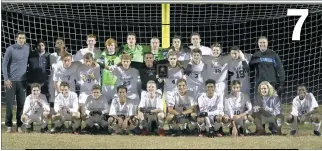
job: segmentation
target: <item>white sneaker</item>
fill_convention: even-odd
[[[13,132],[12,129],[12,127],[7,127],[7,131],[5,132],[9,133]]]
[[[18,127],[17,130],[19,133],[22,133],[23,131],[21,127]]]

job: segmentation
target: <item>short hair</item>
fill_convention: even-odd
[[[126,93],[127,91],[127,87],[123,85],[120,85],[117,87],[117,91],[118,93],[120,89],[125,89]]]
[[[160,41],[158,37],[155,36],[151,38],[150,42],[152,42],[152,40],[155,40],[153,39]]]
[[[67,57],[71,57],[72,59],[72,54],[68,53],[65,53],[61,58],[62,60]]]
[[[127,39],[128,37],[129,36],[134,36],[136,39],[136,34],[132,32],[131,32],[127,34]]]
[[[212,79],[209,79],[205,81],[205,86],[209,85],[207,84],[212,84],[216,85],[216,81]]]
[[[37,83],[32,83],[30,86],[32,91],[33,88],[37,88],[41,89],[41,84]]]
[[[92,38],[94,38],[96,41],[96,35],[92,34],[88,34],[90,35],[87,35],[87,39]]]
[[[156,82],[152,80],[150,80],[147,82],[147,86],[149,84],[155,84],[156,86]]]
[[[64,81],[60,83],[60,87],[66,87],[70,88],[70,86],[68,82]]]
[[[38,47],[40,43],[43,43],[45,46],[45,41],[42,39],[38,39],[36,44],[37,44]]]
[[[173,56],[177,56],[177,52],[173,50],[174,51],[169,51],[167,55],[169,55],[167,56],[169,59],[169,56]]]
[[[117,42],[115,39],[111,38],[107,39],[105,42],[105,46],[109,46],[113,43],[114,43],[116,48],[118,47]]]
[[[95,90],[97,90],[102,91],[102,87],[98,84],[94,84],[92,87],[92,91]]]
[[[177,81],[177,85],[182,82],[185,82],[183,83],[187,84],[187,81],[184,79],[180,79]]]
[[[212,51],[214,47],[219,47],[221,50],[222,52],[222,47],[220,43],[219,42],[215,42],[211,47]]]
[[[269,88],[268,89],[269,93],[268,91],[268,96],[275,96],[273,95],[277,96],[277,93],[273,86],[267,81],[262,81],[258,86],[258,93],[261,97],[262,96],[261,93],[261,85],[265,85]]]
[[[16,38],[20,35],[25,35],[25,32],[21,31],[19,31],[15,34]]]
[[[177,39],[181,40],[181,36],[177,35],[173,35],[175,36],[172,38],[172,40]]]
[[[132,58],[130,54],[126,53],[125,53],[121,55],[120,59],[123,60],[131,60]]]
[[[93,60],[93,54],[89,52],[90,53],[86,53],[84,56],[84,59],[89,59]]]
[[[200,39],[200,34],[196,32],[193,32],[190,36],[190,40],[192,37],[193,36],[198,36]]]
[[[263,36],[260,36],[258,39],[258,41],[262,39],[266,39],[268,41],[267,37]]]
[[[64,42],[64,39],[61,37],[57,37],[55,41],[56,41],[60,40]]]
[[[233,46],[229,49],[232,50],[240,50],[238,46]]]
[[[242,83],[238,80],[234,80],[231,82],[231,86],[239,84],[240,86],[241,84]]]
[[[308,91],[306,85],[302,84],[299,84],[297,87],[297,89],[301,87],[303,87],[306,91],[307,92]]]
[[[149,54],[153,55],[154,54],[150,51],[145,52],[143,53],[143,57],[145,57],[145,55],[151,55]]]
[[[202,55],[202,53],[200,49],[198,48],[196,48],[192,50],[192,53],[200,53],[198,54]]]

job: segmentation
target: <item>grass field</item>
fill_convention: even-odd
[[[78,135],[76,136],[72,134],[41,134],[37,132],[26,134],[12,133],[8,134],[6,133],[4,124],[2,124],[2,140],[1,149],[322,149],[322,137],[317,137],[312,135],[313,131],[313,128],[311,124],[300,125],[301,132],[299,137],[288,136],[290,126],[284,125],[283,132],[286,136],[253,136],[232,138],[232,137],[211,138],[189,137],[169,137],[147,136],[121,136],[99,135]],[[1,116],[2,122],[4,121],[5,109],[2,105]],[[284,106],[285,111],[289,111],[289,106]],[[249,129],[254,130],[254,125]],[[322,114],[322,105],[320,108]],[[38,130],[39,126],[34,129]],[[226,128],[224,131],[228,131]]]

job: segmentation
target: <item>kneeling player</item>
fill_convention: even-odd
[[[297,90],[298,96],[297,96],[293,99],[291,115],[287,118],[287,122],[289,123],[291,127],[291,131],[290,133],[291,135],[295,135],[298,131],[298,125],[303,123],[306,121],[308,121],[312,123],[314,127],[314,135],[319,136],[321,136],[321,133],[319,131],[321,123],[321,118],[318,109],[318,104],[315,98],[312,93],[308,93],[306,88],[304,85],[300,85]]]
[[[75,129],[74,133],[77,134],[79,133],[81,129],[80,114],[78,111],[79,107],[78,102],[78,98],[76,93],[69,90],[70,88],[68,83],[63,81],[60,85],[60,89],[61,91],[55,99],[54,108],[56,114],[52,116],[53,121],[55,121],[55,128],[51,130],[52,133],[59,132],[62,130],[65,121],[72,121],[74,125],[74,129]]]
[[[143,128],[145,131],[147,128],[148,132],[149,132],[153,131],[156,127],[158,121],[158,126],[159,130],[158,132],[160,136],[164,136],[164,132],[163,128],[164,118],[163,106],[162,95],[156,92],[156,84],[153,80],[149,80],[147,84],[147,89],[148,93],[147,93],[141,97],[141,100],[139,106],[140,112],[139,110],[138,117],[140,121],[140,124]],[[146,131],[143,132],[147,133]]]
[[[198,99],[198,103],[200,112],[197,119],[199,127],[200,127],[200,132],[199,136],[202,136],[206,129],[208,137],[212,137],[216,136],[221,137],[222,135],[219,131],[219,130],[222,126],[222,121],[224,113],[223,108],[224,110],[223,102],[223,98],[221,94],[219,94],[215,93],[215,89],[216,85],[215,81],[211,79],[209,79],[205,82],[206,88],[206,93],[203,93]]]
[[[122,134],[127,133],[127,134],[131,133],[131,130],[135,129],[138,125],[138,121],[136,117],[135,117],[137,112],[136,111],[135,103],[139,101],[133,100],[128,98],[127,93],[127,87],[123,85],[121,85],[117,87],[117,94],[112,101],[109,114],[110,114],[108,121],[109,126],[113,129],[115,134]]]
[[[96,129],[93,129],[97,127],[93,127],[95,123],[102,127],[103,134],[104,133],[106,133],[108,128],[108,121],[107,123],[108,117],[108,102],[106,98],[101,94],[101,86],[96,84],[97,85],[93,85],[92,90],[92,95],[89,95],[85,103],[85,113],[88,118],[86,122],[86,127],[82,130],[86,131],[88,130],[91,132],[95,132]]]
[[[282,125],[284,118],[283,114],[279,97],[276,91],[272,85],[268,82],[264,81],[259,84],[258,89],[258,99],[256,99],[260,101],[260,106],[253,106],[253,111],[254,123],[256,126],[256,135],[262,135],[266,133],[264,128],[261,124],[269,124],[269,129],[273,135],[277,135],[275,134],[281,135],[281,131]]]
[[[196,119],[196,113],[197,103],[194,99],[193,93],[192,92],[187,90],[187,84],[186,80],[182,79],[179,79],[177,83],[178,90],[173,96],[171,100],[169,100],[168,105],[168,112],[169,112],[166,118],[170,127],[170,128],[173,133],[173,135],[179,135],[182,133],[188,133],[188,128],[191,132],[191,130],[195,130],[197,126]]]
[[[224,124],[228,124],[228,128],[229,126],[231,130],[230,133],[232,133],[234,137],[235,136],[237,135],[237,129],[238,127],[238,132],[242,137],[245,133],[246,128],[247,129],[249,125],[252,121],[250,114],[252,108],[252,104],[251,104],[249,95],[245,93],[240,92],[241,88],[241,84],[240,81],[234,80],[233,82],[232,80],[231,88],[232,92],[225,101],[224,106],[225,116],[224,114],[223,122]]]
[[[31,85],[31,94],[28,96],[27,97],[24,104],[23,112],[21,117],[21,121],[23,122],[26,127],[26,131],[29,132],[31,131],[31,123],[36,122],[40,122],[42,123],[40,132],[43,133],[47,131],[48,131],[48,127],[49,115],[50,108],[45,95],[40,93],[41,91],[41,85],[37,83],[35,83]]]

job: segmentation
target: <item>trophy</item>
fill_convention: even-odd
[[[167,78],[168,76],[168,66],[165,64],[160,64],[158,65],[157,66],[157,73],[159,76],[159,78]]]

